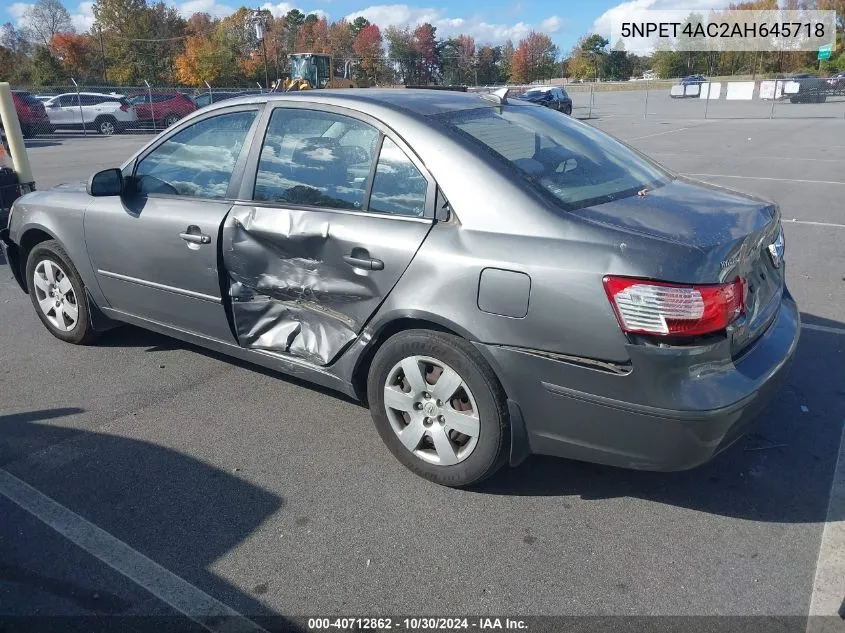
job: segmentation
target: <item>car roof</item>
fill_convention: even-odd
[[[492,102],[482,99],[479,93],[444,90],[404,89],[352,88],[354,89],[328,89],[281,93],[263,93],[235,98],[220,104],[220,107],[231,107],[240,103],[257,103],[290,100],[295,101],[331,103],[365,111],[372,106],[380,106],[396,111],[424,116],[430,116],[458,110],[466,110],[495,106]],[[515,98],[516,105],[523,107],[535,107],[525,102],[520,103]]]

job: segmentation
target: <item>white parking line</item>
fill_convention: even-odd
[[[658,136],[672,133],[679,132],[684,130],[691,129],[691,127],[700,127],[698,126],[688,126],[685,127],[669,130],[664,131],[652,134],[645,135],[626,139],[622,139],[627,142],[636,140]]]
[[[845,335],[845,328],[839,328],[828,326],[812,324],[802,324],[802,329],[806,329],[828,333],[834,334]]]
[[[813,162],[834,163],[841,164],[845,159],[806,158],[791,156],[746,155],[742,154],[742,159],[746,161],[751,160],[780,160],[793,162]],[[684,152],[677,152],[658,150],[650,150],[648,154],[655,154],[669,156],[677,156],[687,158],[729,159],[737,158],[737,155],[719,155],[699,154]]]
[[[34,488],[5,470],[0,468],[0,493],[75,544],[206,629],[215,633],[267,633],[264,629],[236,611],[205,593],[136,550]]]
[[[745,176],[737,175],[714,174],[696,173],[686,173],[682,175],[697,177],[711,177],[718,178],[741,179],[753,180],[774,181],[800,183],[820,184],[845,185],[845,182],[839,181],[815,180],[766,177]]]
[[[845,228],[845,224],[811,221],[807,221],[792,219],[790,220],[782,220],[783,223],[794,224],[798,224],[818,226],[829,227],[841,228]]]
[[[820,547],[809,613],[811,617],[808,621],[807,632],[843,630],[843,624],[837,615],[845,602],[845,423],[843,425],[838,457],[831,486],[828,510]]]

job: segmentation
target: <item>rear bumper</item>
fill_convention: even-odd
[[[622,374],[543,357],[529,352],[492,345],[478,345],[495,367],[511,400],[517,402],[522,412],[530,452],[637,469],[667,471],[688,469],[704,463],[739,439],[784,384],[801,333],[798,307],[789,295],[785,295],[773,324],[739,360],[724,362],[716,359],[725,358],[727,341],[702,348],[653,348],[631,345],[632,371]]]

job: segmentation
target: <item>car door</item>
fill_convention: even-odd
[[[74,94],[65,94],[52,99],[49,104],[48,113],[48,117],[52,124],[66,126],[78,124],[81,120],[79,109],[78,97]]]
[[[232,204],[233,196],[258,119],[260,106],[242,106],[214,112],[176,128],[125,169],[126,191],[121,197],[93,198],[85,213],[84,223],[87,249],[101,289],[110,307],[120,312],[176,327],[219,340],[234,342],[222,297],[218,264],[220,227]]]
[[[435,183],[407,146],[387,128],[362,114],[328,106],[300,105],[280,105],[265,114],[269,120],[263,141],[254,143],[247,172],[255,178],[244,178],[240,197],[225,222],[222,241],[223,263],[228,274],[236,332],[242,346],[298,356],[318,365],[328,365],[357,335],[405,271],[433,224]]]

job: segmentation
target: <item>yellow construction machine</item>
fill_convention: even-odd
[[[341,77],[336,77],[334,60],[330,55],[313,53],[296,53],[288,56],[290,72],[290,78],[284,80],[281,86],[277,86],[276,90],[283,92],[330,88],[356,88],[356,83],[350,78],[351,62],[347,61],[344,66]]]

